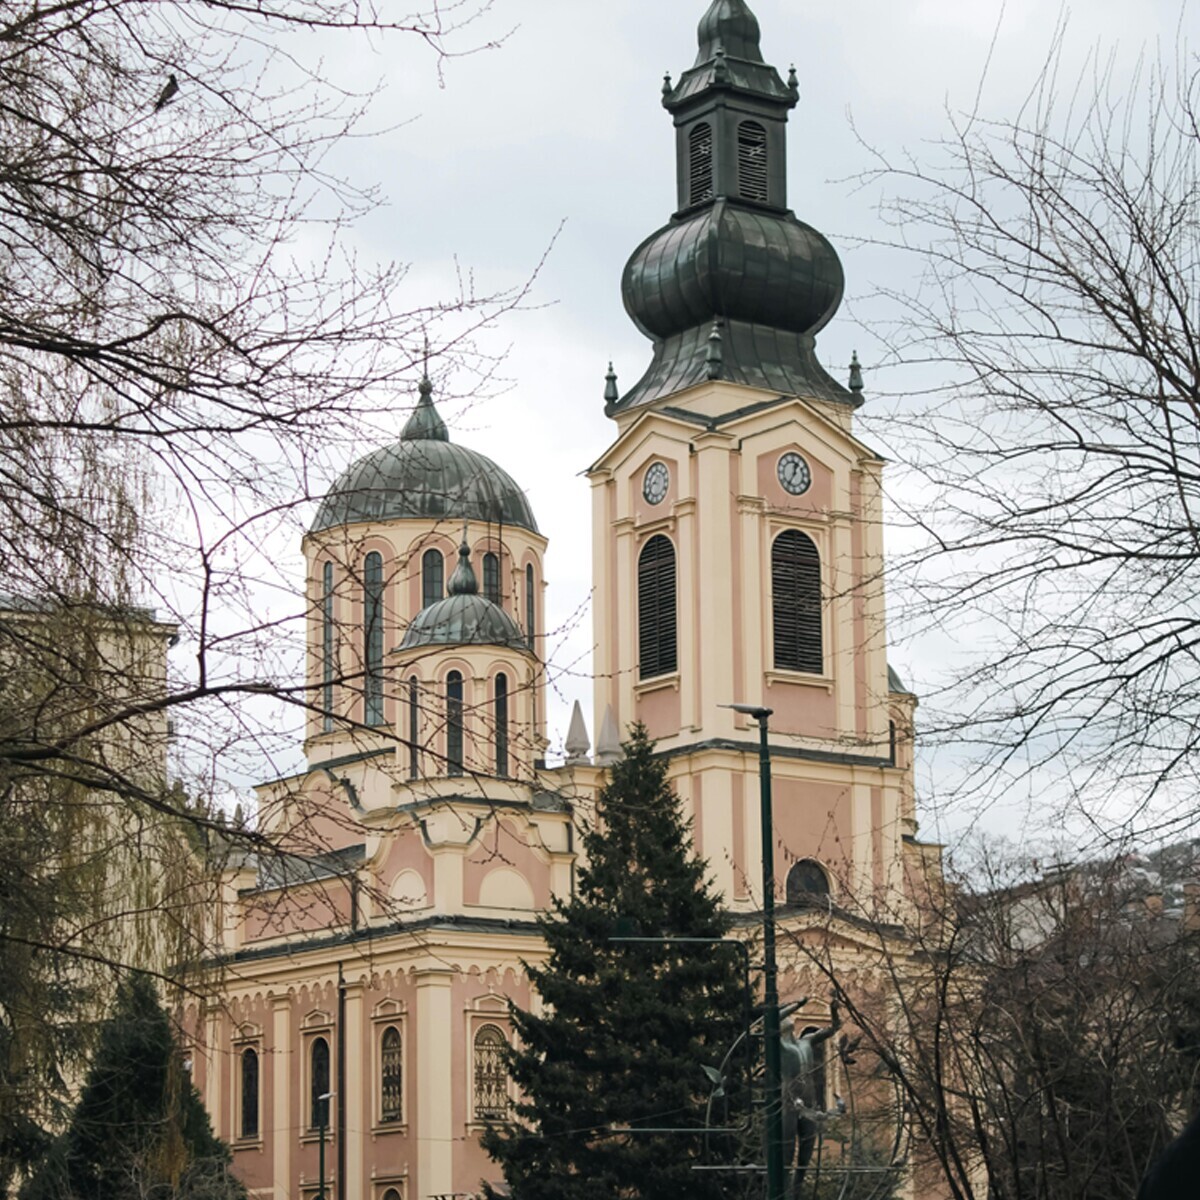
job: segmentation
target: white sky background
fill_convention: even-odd
[[[354,238],[363,257],[411,263],[406,293],[425,302],[453,293],[458,267],[472,271],[482,290],[516,286],[528,277],[563,225],[534,289],[532,310],[510,316],[484,338],[490,350],[508,352],[501,372],[509,387],[468,409],[443,404],[453,439],[488,454],[526,488],[543,533],[548,536],[549,625],[566,630],[551,655],[560,672],[550,714],[552,745],[561,747],[572,700],[580,699],[595,738],[587,657],[591,646],[590,612],[578,620],[591,586],[590,497],[582,472],[611,441],[615,428],[603,415],[604,372],[611,357],[624,390],[634,383],[649,362],[650,346],[624,314],[619,287],[623,265],[637,243],[669,219],[675,201],[674,132],[659,97],[664,70],[676,78],[696,57],[695,27],[709,0],[496,0],[490,14],[458,38],[459,48],[507,36],[499,48],[442,63],[443,87],[433,55],[415,39],[389,39],[370,50],[331,40],[328,74],[364,87],[377,77],[386,86],[371,110],[371,125],[395,127],[372,140],[349,143],[331,166],[359,184],[377,183],[387,204],[360,225]],[[920,158],[947,128],[946,110],[972,108],[991,54],[978,108],[987,116],[1014,116],[1044,60],[1062,10],[1029,0],[844,0],[839,4],[794,0],[750,0],[762,26],[764,56],[783,73],[795,62],[802,90],[789,132],[789,202],[799,217],[824,232],[839,250],[847,275],[847,301],[817,342],[821,362],[840,379],[855,348],[870,369],[874,347],[863,323],[878,311],[869,297],[880,284],[902,288],[915,265],[858,243],[884,234],[871,194],[856,189],[852,178],[874,164],[854,133],[893,156],[905,150]],[[1173,58],[1177,37],[1196,25],[1195,11],[1182,0],[1087,0],[1069,13],[1068,59],[1078,61],[1099,44],[1132,61],[1139,51]],[[891,648],[892,662],[917,692],[936,685],[955,649],[929,636]],[[867,369],[867,394],[893,393],[919,382]],[[303,577],[298,540],[293,547],[297,580]]]

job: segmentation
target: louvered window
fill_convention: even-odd
[[[425,552],[422,559],[422,607],[426,607],[444,598],[444,561],[442,553],[434,548]]]
[[[638,565],[638,608],[640,677],[644,679],[673,672],[677,669],[676,599],[676,566],[674,546],[666,536],[656,535],[647,542],[640,555]]]
[[[329,1125],[330,1066],[329,1044],[324,1037],[317,1037],[312,1041],[310,1051],[310,1128],[315,1130]]]
[[[505,1058],[507,1039],[496,1025],[487,1024],[480,1027],[475,1035],[473,1049],[474,1085],[473,1110],[476,1121],[506,1120],[509,1114],[508,1076]]]
[[[367,555],[364,566],[364,649],[365,653],[364,696],[364,719],[368,726],[382,725],[384,719],[383,690],[383,656],[384,640],[383,617],[383,560],[379,553],[373,552]]]
[[[711,126],[705,122],[694,126],[689,135],[689,203],[694,204],[711,199],[713,195],[713,136]]]
[[[241,1054],[241,1138],[256,1138],[259,1132],[259,1059],[257,1051],[252,1048],[247,1048]]]
[[[457,671],[451,671],[447,677],[447,774],[451,776],[462,776],[464,768],[464,692],[462,675]]]
[[[774,662],[776,669],[821,674],[823,670],[822,623],[819,554],[813,541],[801,531],[789,530],[777,536],[772,548],[772,583]]]
[[[400,1030],[395,1026],[388,1026],[383,1033],[381,1041],[381,1103],[380,1118],[382,1122],[399,1122],[403,1116],[402,1099],[402,1046]]]
[[[496,554],[489,552],[483,556],[483,590],[485,598],[495,604],[500,604],[501,600],[500,583],[500,571],[499,560]]]
[[[747,121],[740,124],[738,130],[738,178],[739,194],[744,198],[764,202],[768,200],[767,151],[767,134],[765,128],[757,122]]]
[[[420,724],[419,684],[416,676],[411,676],[408,683],[409,726],[409,777],[415,779],[419,776],[420,768],[419,748]]]
[[[509,715],[508,680],[506,674],[500,672],[496,677],[494,686],[495,716],[495,745],[496,775],[503,778],[509,775]]]
[[[321,608],[322,632],[322,731],[326,733],[331,732],[333,728],[334,686],[335,669],[334,654],[334,568],[332,562],[326,562],[323,566]]]

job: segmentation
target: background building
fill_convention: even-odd
[[[197,1012],[196,1080],[248,1186],[261,1196],[315,1196],[320,1126],[329,1125],[331,1196],[396,1200],[469,1192],[497,1174],[476,1143],[480,1127],[507,1115],[508,1091],[500,1060],[508,1000],[534,1005],[521,963],[540,954],[533,916],[572,888],[576,821],[587,814],[624,729],[641,720],[670,759],[672,779],[693,820],[696,845],[733,911],[754,914],[763,852],[772,853],[794,940],[785,951],[785,995],[802,983],[807,929],[848,972],[860,972],[878,947],[878,928],[910,914],[937,849],[917,844],[910,736],[915,700],[886,665],[880,458],[853,433],[863,384],[854,369],[845,388],[818,364],[814,340],[842,300],[842,267],[830,243],[787,209],[784,131],[799,88],[762,60],[757,22],[742,0],[716,0],[700,22],[697,62],[663,93],[677,130],[678,212],[632,254],[621,285],[629,313],[654,344],[646,375],[624,394],[610,371],[604,396],[616,439],[592,459],[596,753],[578,713],[564,766],[545,769],[545,542],[518,483],[492,461],[452,442],[427,382],[399,440],[353,463],[323,502],[305,540],[309,616],[307,770],[259,788],[261,828],[283,852],[227,871],[218,918],[224,953],[219,1003]],[[722,704],[760,700],[772,708],[776,845],[760,844],[756,731]]]

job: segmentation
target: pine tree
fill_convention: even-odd
[[[188,1076],[168,1017],[148,979],[137,975],[121,985],[113,1013],[101,1030],[96,1053],[70,1124],[53,1145],[45,1161],[21,1191],[21,1200],[245,1200],[244,1188],[227,1172],[231,1152],[214,1134],[199,1095]]]
[[[692,1170],[697,1163],[736,1160],[737,1147],[727,1135],[702,1133],[712,1085],[705,1069],[717,1067],[744,1027],[745,996],[738,956],[729,948],[702,945],[612,942],[614,936],[718,938],[727,929],[718,898],[706,882],[706,864],[697,860],[675,796],[643,727],[637,726],[598,801],[598,825],[584,833],[587,866],[580,870],[576,893],[539,920],[549,954],[543,966],[528,967],[530,979],[546,1006],[541,1015],[511,1007],[517,1043],[509,1053],[509,1071],[518,1092],[513,1126],[491,1128],[482,1140],[501,1167],[514,1200],[611,1200],[683,1196],[704,1200],[729,1194],[729,1176]],[[697,1134],[621,1132],[639,1127],[697,1129]]]

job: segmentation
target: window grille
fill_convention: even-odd
[[[640,677],[644,679],[672,672],[677,668],[676,594],[676,563],[674,546],[666,536],[656,534],[644,546],[638,560],[638,604]]]
[[[762,125],[752,120],[740,123],[738,130],[738,184],[740,197],[763,202],[768,201],[767,133]]]
[[[817,897],[830,895],[830,886],[828,877],[824,869],[816,862],[810,859],[797,861],[790,869],[786,879],[785,893],[788,904],[796,904]]]
[[[691,129],[689,136],[689,204],[696,204],[713,198],[713,138],[711,125],[702,122]]]
[[[409,777],[415,779],[419,777],[420,769],[419,745],[420,727],[419,683],[416,676],[411,676],[408,683],[409,726]]]
[[[335,667],[334,656],[334,568],[332,562],[326,562],[323,567],[321,609],[322,629],[322,732],[331,732],[333,728],[334,688]]]
[[[509,773],[509,717],[508,682],[506,674],[501,673],[496,676],[494,688],[495,712],[495,743],[496,773],[498,777],[507,777]]]
[[[457,671],[451,671],[447,677],[447,774],[451,776],[462,776],[464,767],[464,724],[463,703],[464,691],[462,674]]]
[[[426,607],[444,598],[444,558],[440,551],[429,548],[422,557],[422,607]]]
[[[509,1113],[508,1076],[504,1056],[508,1043],[502,1031],[495,1025],[488,1024],[480,1027],[474,1036],[474,1118],[479,1121],[507,1120]]]
[[[257,1051],[252,1048],[247,1048],[241,1054],[241,1135],[244,1139],[257,1137],[259,1132],[259,1059]]]
[[[367,555],[364,566],[364,638],[365,662],[364,685],[364,720],[367,725],[380,725],[384,722],[383,681],[384,634],[383,625],[383,560],[379,553],[373,552]]]
[[[312,1042],[310,1052],[310,1125],[311,1129],[328,1128],[329,1118],[330,1064],[329,1044],[324,1037],[317,1037]]]
[[[816,546],[808,536],[796,530],[789,530],[780,534],[773,543],[771,556],[774,660],[776,669],[822,674],[823,666],[820,560]]]
[[[381,1122],[400,1122],[403,1114],[402,1101],[402,1046],[400,1030],[395,1026],[388,1026],[383,1033],[381,1041]]]
[[[496,554],[489,552],[483,556],[483,590],[485,598],[496,605],[501,603],[500,574],[500,567],[499,560]]]
[[[534,569],[531,563],[526,565],[526,629],[530,650],[535,649],[536,623],[536,605]]]

